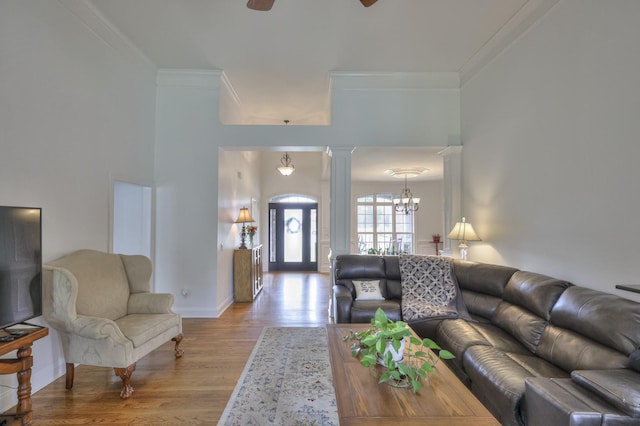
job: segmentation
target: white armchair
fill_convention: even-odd
[[[133,392],[130,379],[138,360],[169,340],[175,341],[175,357],[180,358],[184,352],[178,347],[182,339],[182,323],[180,315],[172,312],[173,294],[150,294],[151,261],[146,256],[111,254],[93,250],[80,250],[43,266],[43,311],[46,321],[60,333],[66,364],[66,388],[71,389],[73,385],[75,364],[112,367],[118,377],[122,378],[123,386],[120,395],[123,399],[129,398]]]

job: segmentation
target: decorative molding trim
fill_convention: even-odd
[[[153,73],[157,72],[157,66],[145,55],[123,34],[88,0],[58,0],[59,3],[75,16],[82,21],[85,26],[100,40],[119,54],[137,63]]]
[[[463,150],[463,146],[461,145],[459,146],[449,146],[438,152],[437,154],[443,157],[445,157],[454,154],[460,154]]]
[[[453,89],[458,90],[461,86],[458,72],[329,72],[331,93],[338,90],[449,90]]]
[[[463,86],[467,82],[478,72],[515,42],[548,12],[559,0],[528,0],[524,4],[501,29],[496,32],[459,70],[460,86]]]
[[[158,86],[171,87],[189,87],[207,89],[218,89],[220,86],[221,75],[224,73],[220,70],[208,70],[186,69],[161,69],[157,71],[156,83]]]
[[[223,70],[220,77],[221,84],[227,91],[236,105],[241,108],[241,102],[240,98],[232,84],[227,75]]]

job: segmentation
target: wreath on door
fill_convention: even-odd
[[[286,228],[287,232],[291,234],[295,234],[299,232],[301,227],[301,223],[297,218],[293,217],[290,217],[285,223]]]

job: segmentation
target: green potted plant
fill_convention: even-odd
[[[427,379],[429,373],[432,373],[439,359],[451,359],[456,358],[453,354],[443,349],[432,340],[427,338],[421,340],[413,335],[410,329],[405,322],[389,320],[382,309],[378,308],[371,322],[371,328],[360,332],[350,331],[349,335],[344,337],[344,342],[351,342],[351,348],[352,356],[359,358],[360,364],[368,368],[382,369],[379,375],[379,383],[386,383],[398,387],[406,387],[411,386],[415,394],[422,388],[422,381]]]

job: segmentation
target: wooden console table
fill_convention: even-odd
[[[17,420],[23,425],[27,425],[31,424],[33,417],[31,394],[31,368],[33,365],[32,346],[35,341],[48,335],[48,328],[29,324],[21,324],[10,328],[8,331],[0,330],[0,339],[5,340],[10,340],[0,342],[0,355],[6,354],[12,351],[16,351],[16,358],[0,359],[0,374],[17,374],[18,384],[17,394],[18,398],[18,402],[15,415],[7,417],[10,422]],[[6,415],[0,417],[0,423],[4,420],[8,420]]]

